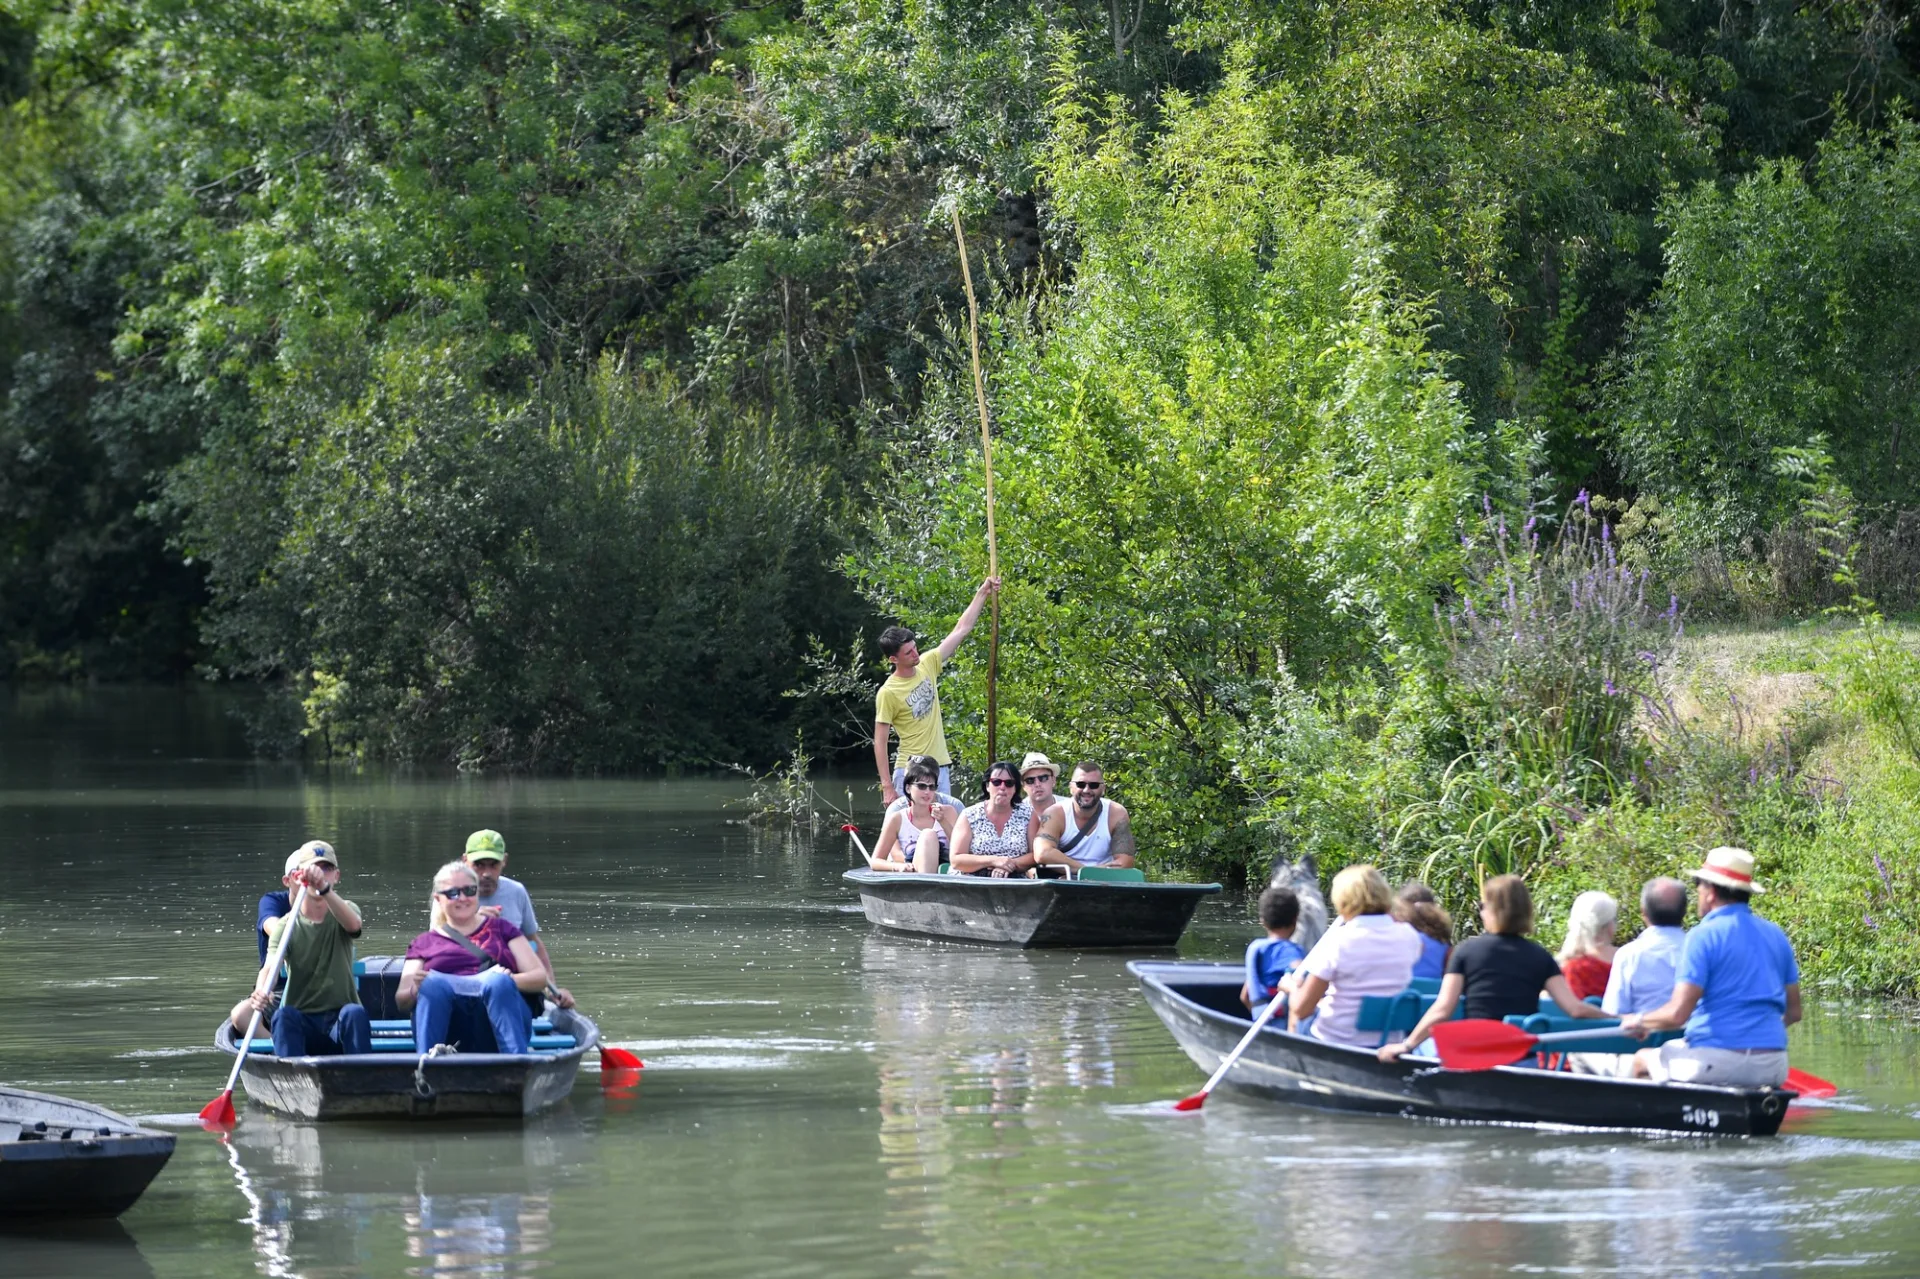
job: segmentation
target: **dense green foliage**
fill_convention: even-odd
[[[1748,840],[1804,876],[1835,972],[1898,985],[1920,967],[1848,941],[1843,913],[1896,919],[1901,867],[1841,856],[1912,788],[1911,654],[1880,614],[1920,602],[1920,513],[1908,431],[1920,382],[1920,136],[1910,120],[1920,29],[1893,3],[1346,0],[1294,9],[1221,0],[955,5],[813,0],[758,6],[252,0],[207,8],[156,0],[0,0],[0,674],[16,678],[249,677],[274,690],[258,739],[284,749],[509,767],[653,767],[857,749],[881,616],[944,628],[985,566],[983,492],[949,211],[962,212],[983,292],[1005,576],[1001,736],[1011,747],[1106,758],[1158,861],[1258,873],[1282,849],[1428,875],[1459,905],[1492,869],[1524,870],[1557,902],[1588,879],[1616,885],[1721,839]],[[1691,707],[1667,661],[1682,613],[1808,614],[1836,606],[1854,620],[1820,660],[1820,708],[1766,735]],[[968,648],[945,697],[963,765],[980,763],[983,662]],[[1827,778],[1807,758],[1846,740]]]

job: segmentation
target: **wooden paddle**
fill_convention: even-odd
[[[1811,1098],[1822,1099],[1834,1096],[1839,1091],[1836,1085],[1824,1079],[1799,1070],[1790,1068],[1784,1086],[1799,1093],[1802,1098]]]
[[[1276,990],[1275,995],[1238,1044],[1223,1061],[1201,1090],[1174,1103],[1173,1110],[1185,1112],[1200,1110],[1210,1094],[1237,1062],[1264,1026],[1273,1019],[1286,1001],[1286,991]]]
[[[1544,1046],[1550,1047],[1587,1040],[1618,1038],[1623,1034],[1617,1026],[1535,1035],[1505,1022],[1486,1019],[1468,1019],[1442,1022],[1434,1026],[1432,1034],[1442,1064],[1450,1069],[1469,1071],[1484,1070],[1510,1064]]]
[[[841,827],[844,832],[848,833],[854,845],[866,861],[870,870],[874,865],[875,860],[861,841],[858,832],[858,827],[852,824],[846,824]]]
[[[1464,1020],[1439,1023],[1432,1033],[1443,1065],[1454,1070],[1483,1070],[1512,1063],[1544,1046],[1556,1046],[1570,1042],[1616,1037],[1621,1033],[1616,1026],[1535,1036],[1505,1022],[1486,1020]],[[1789,1070],[1785,1086],[1806,1098],[1827,1098],[1839,1092],[1833,1083],[1794,1068]]]
[[[238,1051],[224,1091],[199,1112],[200,1121],[209,1128],[230,1128],[238,1121],[232,1096],[240,1072],[250,1050],[250,1045],[262,1017],[262,1010],[255,1008],[245,1034],[238,1043]],[[309,888],[303,881],[292,902],[292,907],[281,928],[271,955],[261,970],[255,986],[256,993],[271,993],[273,979],[281,965],[293,931],[294,920],[298,917]]]

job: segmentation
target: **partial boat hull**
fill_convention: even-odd
[[[137,1201],[174,1152],[175,1135],[141,1128],[130,1119],[105,1108],[52,1095],[0,1087],[0,1220],[35,1223],[58,1219],[115,1218]]]
[[[1252,1044],[1222,1086],[1267,1098],[1310,1107],[1458,1121],[1667,1131],[1700,1135],[1768,1136],[1777,1133],[1793,1094],[1783,1089],[1692,1086],[1606,1078],[1512,1066],[1486,1071],[1449,1071],[1430,1059],[1408,1057],[1382,1064],[1371,1051],[1334,1045],[1269,1027]],[[1197,1066],[1211,1073],[1247,1032],[1250,1024],[1238,995],[1245,974],[1238,965],[1136,961],[1127,966],[1140,981],[1149,1004]]]
[[[1220,891],[1220,885],[1005,879],[849,870],[843,877],[858,888],[866,917],[875,924],[897,932],[1024,948],[1169,948],[1177,943],[1202,899]]]
[[[247,1055],[240,1078],[249,1099],[269,1109],[299,1119],[506,1117],[529,1116],[560,1102],[571,1093],[582,1057],[598,1047],[599,1030],[591,1020],[570,1010],[551,1011],[556,1032],[575,1036],[575,1045],[563,1051],[520,1054],[460,1053],[431,1057],[392,1052],[283,1059],[257,1052]],[[231,1025],[223,1022],[215,1036],[215,1046],[230,1054],[236,1050]]]

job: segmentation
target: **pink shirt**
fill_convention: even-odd
[[[427,970],[458,976],[479,974],[486,965],[457,942],[432,930],[417,936],[408,948],[405,958],[422,960]],[[467,939],[492,957],[497,964],[511,972],[517,971],[517,965],[511,954],[510,941],[523,935],[518,928],[503,918],[489,916]]]
[[[1330,986],[1321,999],[1309,1033],[1326,1042],[1371,1048],[1377,1039],[1377,1032],[1360,1032],[1355,1029],[1361,999],[1367,996],[1394,996],[1406,988],[1423,949],[1419,932],[1386,914],[1357,916],[1337,922],[1316,944],[1295,971],[1324,978]]]

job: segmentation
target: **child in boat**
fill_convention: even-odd
[[[1264,891],[1259,901],[1259,915],[1268,935],[1249,944],[1245,959],[1247,976],[1241,994],[1242,1001],[1256,1017],[1273,998],[1282,977],[1305,957],[1305,952],[1292,940],[1298,924],[1300,904],[1296,893],[1289,887],[1273,886]]]

